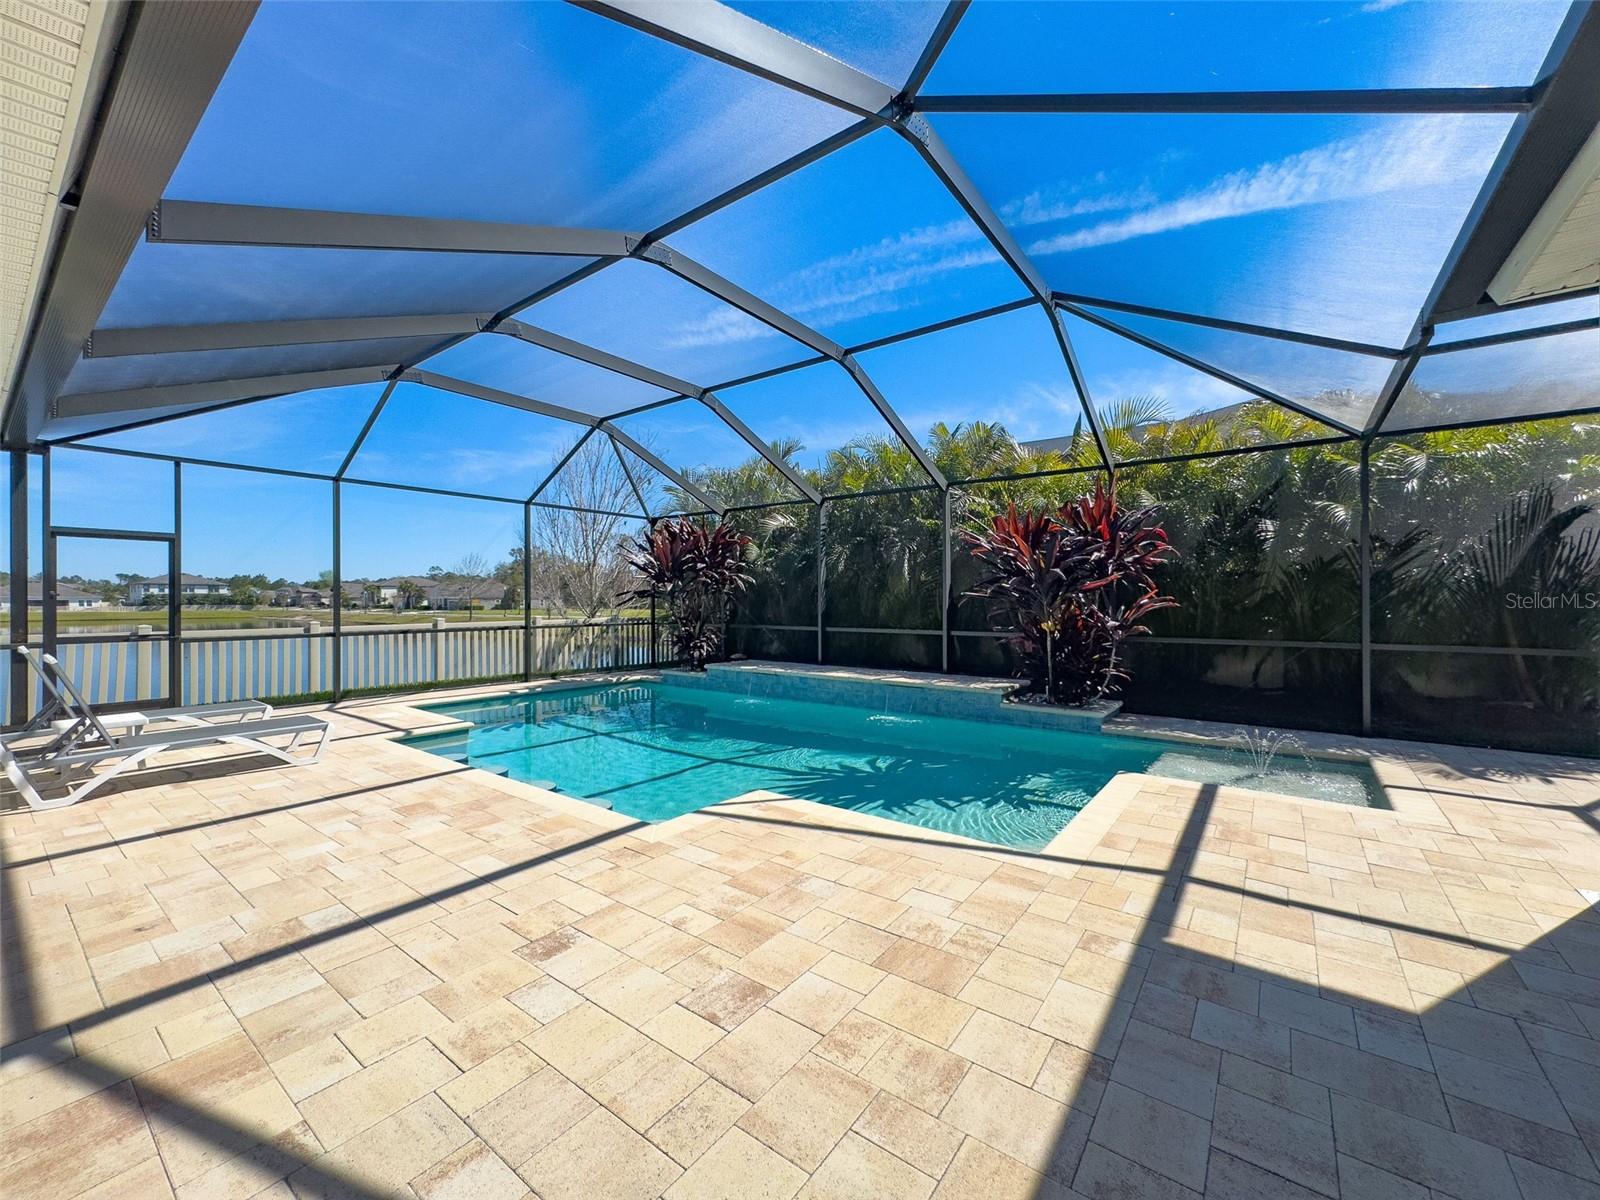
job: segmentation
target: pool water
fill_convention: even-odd
[[[1140,772],[1296,794],[1356,805],[1384,805],[1381,790],[1366,765],[1309,761],[1290,755],[1263,777],[1248,756],[1151,739],[1040,730],[980,721],[872,711],[866,708],[746,696],[710,689],[653,682],[484,698],[426,707],[473,723],[471,730],[407,738],[410,745],[528,782],[544,783],[574,797],[607,802],[614,810],[641,820],[659,822],[760,788],[1011,847],[1041,849],[1117,772]]]

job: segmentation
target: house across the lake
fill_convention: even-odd
[[[270,603],[275,606],[284,607],[317,608],[328,608],[332,606],[331,592],[310,587],[288,587],[278,589],[271,594]]]
[[[166,600],[169,594],[170,581],[168,577],[162,576],[132,581],[128,586],[128,602],[134,606]],[[226,594],[229,590],[228,584],[220,580],[183,573],[180,580],[180,599],[185,602],[198,597]]]
[[[106,601],[100,596],[67,583],[58,582],[56,589],[56,605],[58,609],[79,610],[106,607]],[[38,580],[29,580],[27,587],[27,602],[29,607],[43,607],[43,582]],[[11,604],[11,590],[9,585],[0,585],[0,611],[9,611]]]
[[[492,580],[473,582],[437,579],[426,576],[407,576],[371,581],[360,585],[364,603],[370,607],[387,606],[397,609],[411,609],[424,608],[436,610],[464,609],[470,606],[482,608],[494,607],[502,602],[507,590],[505,585]]]
[[[370,607],[388,606],[398,609],[426,607],[428,589],[438,582],[426,576],[405,576],[369,581],[361,585],[363,602]]]
[[[505,585],[491,579],[475,583],[435,581],[427,591],[427,601],[430,608],[438,610],[465,609],[470,607],[491,608],[501,604],[508,590]]]

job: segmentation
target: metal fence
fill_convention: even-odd
[[[511,680],[580,672],[652,667],[666,660],[666,629],[644,617],[592,621],[560,621],[348,630],[265,631],[187,634],[176,643],[176,673],[172,661],[174,643],[164,636],[61,637],[55,655],[92,705],[116,706],[158,700],[197,704],[252,698],[286,701],[330,696],[333,689],[334,655],[338,655],[341,693],[399,691],[479,681]],[[0,723],[12,723],[7,694],[0,688]],[[30,690],[31,706],[40,703],[37,681]]]

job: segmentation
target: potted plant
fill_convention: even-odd
[[[1008,632],[1028,681],[1025,693],[1055,704],[1081,705],[1112,693],[1127,676],[1119,654],[1126,638],[1150,632],[1141,622],[1150,612],[1177,606],[1172,598],[1161,595],[1154,576],[1159,564],[1175,553],[1151,508],[1128,510],[1118,503],[1115,490],[1097,481],[1094,494],[1068,502],[1055,511],[1036,510],[1019,513],[1013,504],[978,531],[962,531],[963,541],[989,571],[965,596],[989,601],[993,626]]]
[[[649,533],[626,547],[626,559],[641,585],[622,594],[620,602],[654,601],[666,614],[680,667],[703,672],[707,659],[717,651],[736,596],[746,591],[753,579],[744,558],[751,539],[728,524],[711,525],[688,518],[659,520]]]

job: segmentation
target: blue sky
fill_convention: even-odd
[[[331,566],[331,488],[327,483],[187,465],[183,472],[183,566],[188,573],[218,576],[259,573],[293,580],[312,579]],[[494,563],[505,558],[522,539],[523,507],[346,484],[343,490],[343,569],[347,579],[422,572],[435,565],[449,569],[470,554],[481,554]],[[173,521],[171,465],[60,449],[52,464],[53,520],[59,525],[85,524],[172,532]],[[165,551],[145,543],[63,540],[58,569],[62,575],[110,576],[120,571],[165,573]],[[37,539],[30,548],[31,562],[39,563]],[[37,514],[37,484],[29,501]]]
[[[267,0],[165,193],[176,198],[643,230],[670,219],[851,123],[847,114],[565,4],[296,3]],[[944,116],[933,123],[1051,285],[1062,290],[1379,343],[1401,345],[1510,122],[1507,116]],[[927,85],[927,92],[1180,90],[1512,84],[1532,81],[1566,5],[1371,1],[1343,4],[975,3]],[[904,140],[882,130],[672,235],[671,244],[847,346],[1021,297],[1022,287]],[[570,260],[141,244],[101,319],[108,326],[418,312],[491,311],[517,302],[577,265]],[[860,356],[913,432],[940,421],[999,419],[1024,438],[1067,434],[1079,411],[1045,315],[1033,308]],[[705,385],[811,357],[809,349],[652,266],[625,261],[523,312],[522,319]],[[357,475],[522,497],[571,441],[575,427],[410,386],[400,389],[352,470]],[[114,439],[113,444],[325,472],[339,464],[377,391],[350,387],[182,421]],[[221,518],[185,521],[191,569],[218,573],[246,552],[269,574],[314,575],[327,557],[296,497],[256,479],[214,492]],[[938,3],[750,3],[737,7],[899,86],[939,15]],[[477,335],[429,362],[430,368],[600,415],[663,397],[661,391],[499,336]],[[799,439],[805,462],[884,424],[839,369],[830,365],[724,392],[727,404],[764,437]],[[1355,416],[1387,363],[1193,328],[1144,324],[1143,333],[1191,339],[1185,348],[1300,399],[1343,388]],[[1235,402],[1233,388],[1075,319],[1070,324],[1096,402],[1155,393],[1177,414]],[[376,345],[80,363],[69,391],[407,358],[408,346]],[[386,492],[395,519],[361,518],[374,561],[347,558],[349,575],[425,569],[500,537],[493,519],[431,518],[432,497],[405,510]],[[675,405],[626,425],[674,463],[730,465],[746,448],[696,405]],[[107,465],[93,481],[130,521],[150,500]],[[231,507],[283,532],[258,542],[229,533]]]

